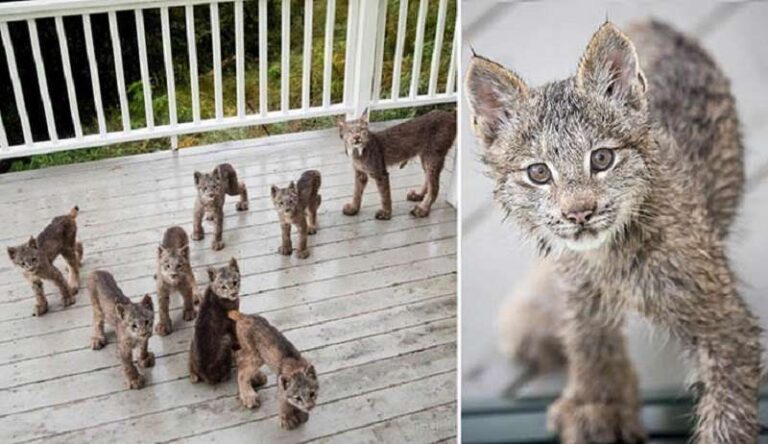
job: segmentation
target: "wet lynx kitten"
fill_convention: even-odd
[[[727,80],[704,50],[690,39],[656,22],[633,27],[628,37],[608,22],[591,39],[574,77],[535,88],[528,87],[515,73],[483,57],[472,58],[465,81],[474,131],[485,149],[483,157],[495,180],[495,196],[498,202],[556,263],[551,278],[566,281],[563,341],[569,362],[568,383],[559,400],[549,410],[549,425],[568,443],[607,442],[637,442],[645,436],[639,420],[638,382],[628,357],[621,327],[624,310],[635,310],[659,326],[667,328],[684,342],[696,369],[697,421],[695,440],[702,443],[736,443],[757,441],[757,399],[760,371],[759,324],[737,292],[723,245],[741,198],[744,179],[738,120]]]

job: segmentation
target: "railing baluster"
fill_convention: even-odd
[[[404,47],[404,41],[406,32],[406,28],[408,7],[408,0],[400,0],[400,6],[398,18],[398,26],[396,38],[396,46],[393,67],[392,89],[391,98],[394,101],[398,100],[400,96],[400,83],[402,71],[402,62]]]
[[[281,43],[282,41],[281,56],[281,109],[284,113],[290,109],[289,99],[289,82],[290,60],[290,0],[283,0],[281,12],[282,16]]]
[[[435,35],[434,45],[430,70],[430,77],[428,91],[429,97],[434,97],[436,93],[442,47],[444,36],[447,4],[447,0],[440,0],[438,11],[438,20]]]
[[[0,151],[8,151],[9,149],[9,144],[7,138],[6,132],[4,126],[1,112],[0,114]]]
[[[135,9],[135,16],[137,39],[139,54],[140,69],[142,81],[145,110],[145,116],[147,128],[154,129],[154,119],[151,84],[148,72],[146,41],[143,12],[141,9]]]
[[[258,16],[259,50],[259,98],[260,114],[265,117],[268,111],[267,94],[267,0],[259,0]]]
[[[80,139],[83,135],[79,112],[76,92],[73,79],[67,41],[66,32],[63,24],[63,20],[60,15],[55,18],[55,24],[62,63],[62,67],[67,88],[68,98],[71,115],[76,138]]]
[[[221,56],[220,29],[218,3],[212,2],[210,5],[210,13],[212,40],[213,54],[214,80],[215,112],[215,116],[217,120],[221,120],[223,116],[222,77]]]
[[[354,77],[355,54],[357,43],[357,34],[359,17],[358,16],[358,10],[359,2],[364,0],[349,0],[347,19],[346,49],[345,60],[344,93],[343,100],[345,105],[350,106],[352,98],[352,92],[357,88],[353,81]]]
[[[236,54],[236,72],[237,106],[237,116],[242,119],[245,115],[245,104],[244,61],[244,37],[243,14],[243,0],[236,0],[234,5],[235,9],[235,32]]]
[[[425,26],[427,11],[428,0],[420,0],[420,4],[417,21],[416,36],[414,46],[414,58],[412,70],[410,93],[409,95],[411,99],[415,98],[418,94],[423,47]]]
[[[335,20],[335,0],[328,0],[327,3],[326,19],[325,34],[324,59],[323,90],[322,106],[325,108],[330,106],[331,98],[332,62],[333,54],[333,39]]]
[[[200,123],[200,105],[197,58],[196,45],[194,18],[194,7],[188,4],[185,8],[186,29],[188,52],[190,75],[190,84],[192,100],[193,117],[193,121],[196,125]]]
[[[107,132],[101,94],[99,73],[97,60],[95,55],[90,15],[86,14],[82,16],[87,55],[89,64],[90,74],[94,101],[94,105],[96,112],[100,136],[105,136]]]
[[[115,11],[109,11],[108,15],[115,67],[115,74],[117,82],[118,92],[122,119],[123,131],[131,131],[131,126],[126,91],[122,55],[122,50]]]
[[[169,12],[168,7],[162,7],[160,11],[161,15],[161,29],[163,44],[163,52],[166,77],[166,81],[169,115],[169,125],[176,126],[178,122],[176,101],[175,84],[175,76],[173,67],[172,48],[170,34]]]
[[[38,30],[34,19],[28,19],[27,23],[31,46],[38,80],[38,84],[43,104],[49,138],[52,142],[57,142],[58,138],[47,81],[47,76],[45,72],[45,66],[40,49]]]
[[[33,141],[21,84],[17,68],[15,54],[9,31],[7,22],[0,22],[0,37],[2,37],[4,47],[10,76],[16,102],[17,111],[21,122],[24,141],[26,145],[31,145]]]
[[[454,27],[454,31],[451,57],[445,91],[446,94],[450,94],[454,93],[457,67],[458,49],[460,43],[459,40],[459,32],[460,28],[459,15],[456,13],[456,22]]]
[[[379,5],[378,14],[375,63],[376,64],[372,97],[372,102],[375,103],[379,101],[381,92],[381,87],[383,71],[383,60],[386,22],[387,8],[388,0],[378,0]]]
[[[305,0],[304,27],[304,47],[303,58],[302,81],[302,109],[307,110],[310,105],[311,70],[312,48],[313,9],[313,0]]]

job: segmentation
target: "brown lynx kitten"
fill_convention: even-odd
[[[235,311],[229,311],[229,318],[236,321],[236,331],[238,342],[241,348],[237,355],[238,382],[239,398],[246,408],[259,408],[260,402],[256,388],[266,384],[267,376],[259,370],[266,364],[277,376],[278,395],[280,402],[280,425],[286,429],[293,429],[308,421],[310,410],[315,407],[319,386],[315,369],[285,337],[263,317],[256,315],[245,315]]]
[[[568,361],[568,383],[559,400],[550,408],[549,423],[565,443],[612,442],[638,442],[645,436],[640,422],[637,380],[628,356],[622,329],[624,311],[632,309],[675,334],[687,348],[696,370],[697,418],[695,441],[702,443],[756,443],[758,430],[757,401],[761,362],[760,327],[736,289],[735,278],[725,254],[724,243],[741,199],[744,181],[743,152],[737,115],[728,82],[709,55],[694,41],[664,25],[654,22],[631,28],[632,41],[611,23],[604,24],[591,39],[574,77],[530,89],[515,73],[490,60],[473,56],[467,72],[466,85],[473,127],[485,149],[484,158],[496,183],[495,198],[556,264],[550,279],[563,281],[565,310],[562,337]]]
[[[410,213],[416,217],[427,217],[439,191],[439,177],[444,165],[445,157],[455,141],[456,131],[456,112],[433,111],[382,131],[374,132],[369,129],[368,112],[366,111],[360,119],[348,122],[339,121],[340,135],[344,142],[347,156],[351,158],[355,174],[355,187],[353,201],[344,206],[343,213],[349,216],[355,215],[359,212],[365,187],[369,176],[375,180],[381,197],[382,207],[375,215],[376,219],[387,220],[391,218],[392,205],[387,167],[400,164],[404,165],[408,160],[418,155],[425,175],[425,182],[421,189],[408,191],[407,197],[408,201],[420,202]]]
[[[309,257],[309,251],[307,247],[307,235],[314,235],[317,231],[317,211],[321,203],[321,197],[318,193],[321,185],[321,173],[312,169],[302,174],[297,184],[292,181],[287,188],[282,188],[272,185],[271,192],[273,203],[278,213],[282,231],[282,243],[278,250],[281,255],[290,255],[293,251],[290,232],[292,224],[296,226],[299,233],[299,246],[297,252],[297,256],[302,259]]]
[[[222,238],[224,215],[223,208],[226,195],[233,196],[240,195],[240,200],[236,205],[237,211],[245,211],[249,209],[246,185],[237,179],[237,174],[231,164],[224,163],[215,167],[213,172],[208,174],[195,171],[194,178],[198,193],[193,214],[193,227],[192,240],[201,240],[204,236],[202,221],[204,215],[215,224],[214,239],[212,243],[212,250],[217,251],[223,249],[224,245]]]
[[[156,326],[155,332],[160,336],[166,336],[172,332],[172,322],[169,314],[170,296],[172,292],[177,291],[182,295],[184,305],[182,317],[184,321],[192,321],[196,315],[194,306],[196,295],[196,283],[189,258],[189,243],[187,235],[183,228],[175,226],[166,230],[161,244],[158,248],[158,260],[157,271],[155,276],[156,280],[159,305],[159,322]]]
[[[27,243],[17,246],[7,248],[8,254],[13,263],[21,269],[25,277],[31,284],[36,297],[35,316],[41,316],[48,311],[48,302],[44,292],[42,280],[49,280],[54,282],[61,294],[63,307],[75,304],[75,295],[79,289],[79,270],[83,255],[83,245],[76,240],[77,229],[76,220],[79,210],[76,205],[67,215],[55,217],[51,222],[36,238],[31,237]],[[69,282],[65,280],[61,272],[53,264],[55,260],[60,254],[67,262],[69,270]]]
[[[240,274],[236,259],[232,258],[227,266],[218,268],[209,267],[208,274],[210,281],[199,307],[193,337],[190,348],[190,359],[189,364],[191,381],[195,383],[202,380],[209,384],[215,384],[229,379],[232,362],[232,353],[236,345],[236,339],[234,322],[227,317],[227,311],[239,309]]]
[[[133,361],[133,355],[136,350],[138,366],[144,368],[153,367],[155,363],[154,353],[148,351],[148,341],[152,335],[154,316],[153,304],[150,296],[146,294],[140,303],[133,303],[121,290],[110,273],[96,270],[90,274],[88,280],[88,287],[92,304],[94,325],[91,345],[94,350],[102,349],[107,343],[104,328],[105,322],[114,327],[116,332],[118,352],[129,389],[141,389],[145,384],[144,376],[140,374]]]

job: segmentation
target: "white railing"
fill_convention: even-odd
[[[358,116],[366,107],[374,110],[434,104],[456,101],[456,85],[458,28],[456,24],[447,76],[443,70],[444,82],[439,82],[441,58],[444,51],[448,0],[410,0],[419,2],[408,92],[402,95],[401,81],[406,75],[403,64],[407,23],[414,18],[408,16],[409,0],[302,0],[252,0],[34,0],[0,4],[0,32],[6,64],[14,96],[1,99],[14,102],[19,119],[18,130],[11,132],[0,115],[0,159],[42,153],[171,136],[173,145],[177,135],[333,115]],[[142,127],[132,127],[120,34],[127,31],[118,26],[118,15],[133,14],[135,26],[128,37],[136,39],[144,104]],[[191,103],[191,118],[182,122],[177,112],[177,86],[172,44],[172,28],[169,23],[169,10],[183,11]],[[235,69],[235,110],[227,114],[224,109],[224,79],[221,38],[222,25],[219,12],[222,7],[234,7]],[[301,93],[298,106],[291,106],[290,96],[291,50],[291,14],[303,13],[303,45],[301,69]],[[159,14],[163,52],[155,57],[164,66],[165,84],[153,85],[148,66],[153,55],[148,54],[144,14]],[[87,61],[91,88],[85,88],[74,81],[71,62],[73,47],[68,43],[64,17],[82,26],[85,54],[76,54]],[[270,81],[268,73],[268,6],[280,5],[281,77],[279,82]],[[343,95],[335,98],[332,92],[333,61],[336,40],[337,8],[347,6]],[[324,20],[322,87],[321,100],[310,101],[312,68],[313,20]],[[100,66],[95,53],[92,18],[104,15],[108,20],[113,66]],[[214,109],[212,118],[201,116],[199,59],[212,56]],[[245,45],[258,45],[258,107],[249,107],[246,95]],[[66,91],[50,90],[41,45],[58,47]],[[107,111],[102,100],[105,73],[114,74],[118,100],[120,129],[108,128]],[[196,46],[195,16],[203,7],[210,21],[211,51],[202,54]],[[29,100],[41,100],[46,125],[33,132],[27,111]],[[257,2],[258,36],[244,35],[244,7]],[[29,51],[35,63],[37,77],[19,78],[17,58]],[[167,94],[167,120],[158,121],[152,99],[154,90]],[[387,7],[397,7],[397,35],[386,36]],[[12,41],[10,27],[25,25],[29,36],[29,45]],[[92,101],[94,113],[87,126],[82,122],[78,103]],[[426,36],[425,24],[428,13],[437,7],[437,18],[434,36]],[[38,23],[52,18],[56,34],[47,38],[39,32]],[[420,88],[422,68],[431,56],[427,88]],[[325,2],[325,17],[313,17],[314,1]],[[385,60],[385,42],[394,39],[395,47],[391,60]],[[54,112],[53,101],[68,101],[68,112]],[[392,84],[383,85],[384,65],[391,66]],[[279,103],[268,103],[268,92],[280,88]],[[424,54],[425,38],[433,43],[431,54]],[[72,130],[61,135],[57,128],[71,124]],[[40,93],[28,98],[31,87]],[[11,145],[8,140],[21,142]]]

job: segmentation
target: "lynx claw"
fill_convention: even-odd
[[[309,257],[310,255],[309,250],[307,249],[303,250],[301,250],[297,251],[297,257],[300,259],[305,259]]]
[[[419,206],[415,206],[411,211],[410,214],[415,217],[420,218],[426,217],[428,216],[430,212],[429,210],[425,210]]]
[[[282,255],[289,256],[292,254],[293,250],[293,248],[292,247],[280,246],[279,248],[278,246],[277,252]]]
[[[165,336],[169,335],[172,331],[172,326],[170,322],[159,322],[155,327],[155,333],[159,336]]]
[[[138,361],[140,367],[145,368],[153,367],[155,364],[155,358],[154,353],[150,352],[148,352],[146,356]]]
[[[223,249],[225,245],[223,241],[216,241],[212,242],[212,249],[215,251],[219,251]]]
[[[182,317],[184,321],[191,321],[195,319],[196,317],[196,312],[193,307],[189,309],[185,309],[183,312]]]
[[[355,207],[351,204],[347,203],[348,204],[345,204],[342,211],[344,215],[351,216],[357,215],[360,209]]]
[[[104,337],[95,337],[91,339],[91,348],[94,350],[99,350],[103,348],[106,344],[106,338]]]
[[[611,443],[615,442],[628,443],[643,443],[646,439],[645,434],[637,419],[637,408],[628,405],[587,403],[577,403],[569,399],[561,398],[550,406],[547,417],[547,426],[550,431],[558,433],[563,444],[596,443]]]
[[[128,379],[128,385],[130,389],[139,389],[145,386],[145,380],[143,376],[142,375],[138,375],[136,376]]]
[[[33,314],[33,316],[43,316],[48,310],[48,306],[47,302],[45,303],[36,305]]]
[[[260,400],[258,394],[254,391],[255,392],[245,394],[241,393],[239,397],[244,407],[251,409],[256,409],[260,407]]]
[[[386,210],[381,209],[376,212],[375,217],[378,220],[390,220],[391,218],[391,212]]]
[[[407,197],[406,195],[408,201],[419,202],[423,199],[424,195],[415,190],[411,190],[407,193]]]
[[[236,210],[239,211],[246,211],[249,209],[249,205],[248,202],[238,202],[236,205]]]

